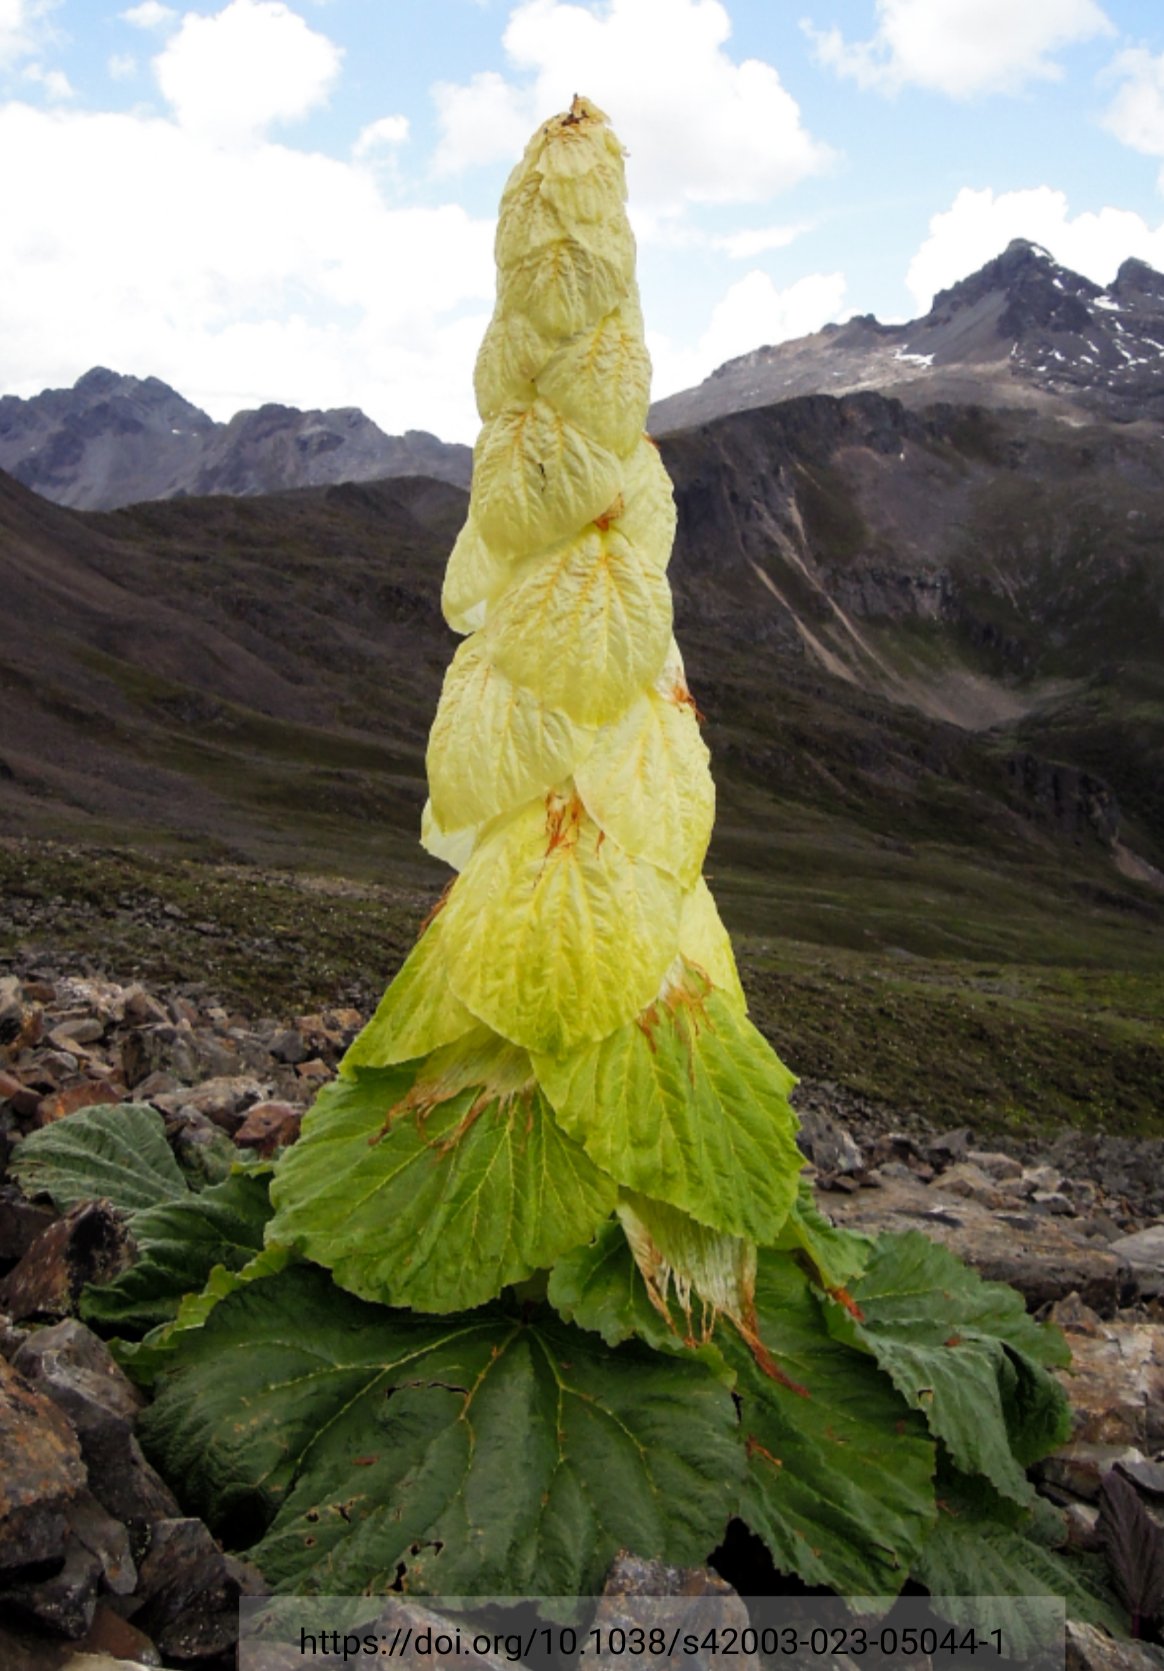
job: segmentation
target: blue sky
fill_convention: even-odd
[[[692,384],[730,356],[866,310],[896,320],[924,311],[933,293],[1025,235],[1104,284],[1131,253],[1164,268],[1164,13],[1157,0],[634,0],[128,0],[0,0],[0,393],[67,385],[93,364],[162,377],[219,418],[269,399],[302,406],[359,405],[386,428],[426,427],[450,439],[474,439],[471,364],[492,304],[492,223],[499,191],[529,132],[580,91],[604,105],[624,143],[656,394]]]

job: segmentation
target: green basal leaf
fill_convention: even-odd
[[[340,1075],[352,1075],[358,1067],[384,1067],[421,1057],[469,1033],[478,1022],[453,993],[448,980],[443,910],[429,922],[372,1016],[350,1046],[340,1064]]]
[[[802,1160],[795,1143],[796,1122],[786,1097],[794,1081],[762,1037],[729,1001],[689,970],[668,996],[603,1040],[564,1057],[534,1056],[534,1068],[564,1130],[581,1142],[597,1166],[626,1187],[679,1208],[702,1224],[763,1244],[778,1236],[795,1199]]]
[[[1023,1467],[1069,1437],[1070,1423],[1066,1398],[1044,1364],[1065,1362],[1066,1349],[1058,1332],[1036,1324],[1027,1316],[1021,1296],[1003,1285],[986,1282],[949,1252],[917,1232],[880,1238],[863,1277],[850,1288],[861,1318],[838,1306],[829,1307],[828,1326],[834,1337],[872,1354],[910,1407],[923,1413],[931,1431],[944,1442],[957,1466],[967,1474],[983,1474],[996,1490],[1020,1504],[1029,1504],[1035,1495]]]
[[[1067,1615],[1123,1635],[1127,1626],[1121,1610],[1089,1562],[1056,1553],[1042,1542],[1033,1516],[999,1497],[983,1480],[968,1478],[946,1467],[941,1477],[938,1521],[915,1563],[914,1576],[930,1590],[938,1610],[957,1623],[972,1626],[984,1636],[997,1629],[1003,1632],[1008,1657],[1018,1658],[1048,1644],[1047,1609],[1029,1608],[1024,1598],[1063,1599]]]
[[[811,1270],[825,1289],[832,1291],[844,1289],[866,1269],[876,1244],[873,1238],[832,1224],[817,1205],[811,1183],[801,1177],[797,1198],[779,1235],[771,1245],[783,1251],[799,1251],[809,1263]]]
[[[138,1333],[174,1319],[185,1297],[199,1292],[217,1265],[238,1272],[263,1249],[265,1226],[272,1212],[268,1200],[269,1168],[258,1171],[240,1169],[222,1182],[193,1195],[136,1212],[131,1228],[138,1251],[137,1261],[110,1284],[85,1288],[80,1312],[86,1321]]]
[[[277,1211],[269,1234],[332,1270],[340,1285],[367,1298],[441,1313],[483,1303],[590,1237],[615,1206],[616,1187],[558,1127],[524,1053],[480,1028],[418,1067],[366,1070],[324,1088],[305,1120],[300,1141],[284,1156],[271,1191]]]
[[[240,1511],[276,1517],[251,1554],[277,1590],[289,1593],[373,1593],[399,1582],[411,1593],[556,1595],[595,1592],[618,1547],[682,1564],[703,1560],[734,1509],[742,1461],[732,1397],[702,1365],[628,1346],[613,1353],[543,1310],[531,1320],[498,1307],[440,1320],[384,1311],[337,1290],[318,1269],[297,1266],[226,1297],[201,1329],[182,1340],[157,1399],[142,1418],[143,1441],[152,1460],[171,1478],[182,1478],[195,1509],[224,1530]]]
[[[113,1350],[118,1362],[141,1384],[150,1385],[168,1364],[172,1354],[184,1334],[201,1328],[218,1303],[246,1283],[281,1272],[292,1260],[291,1251],[284,1247],[272,1246],[264,1249],[237,1270],[224,1265],[214,1265],[201,1291],[184,1295],[172,1320],[152,1328],[139,1342],[114,1341]]]
[[[10,1169],[28,1195],[47,1194],[61,1212],[89,1199],[103,1198],[127,1213],[188,1196],[191,1191],[167,1143],[162,1116],[146,1104],[97,1104],[27,1135],[12,1154]]]
[[[749,1459],[740,1512],[749,1527],[764,1540],[777,1566],[813,1585],[827,1585],[842,1594],[895,1595],[916,1562],[936,1517],[933,1486],[935,1447],[920,1417],[908,1410],[887,1378],[868,1357],[830,1338],[809,1279],[788,1254],[760,1250],[756,1292],[758,1333],[778,1372],[797,1386],[781,1382],[746,1346],[725,1331],[722,1342],[726,1359],[737,1371],[742,1423]]]

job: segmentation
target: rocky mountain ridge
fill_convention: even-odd
[[[757,349],[724,364],[698,387],[655,402],[649,419],[653,433],[661,435],[735,412],[813,393],[845,394],[874,388],[913,406],[955,401],[998,407],[1032,407],[1070,420],[1082,411],[1130,424],[1164,415],[1164,276],[1138,259],[1125,260],[1108,290],[1056,262],[1042,246],[1017,238],[996,259],[936,296],[927,314],[901,325],[883,325],[867,314],[799,339]]]
[[[97,367],[82,376],[72,389],[51,389],[25,400],[11,395],[0,397],[0,467],[51,501],[81,509],[110,509],[138,501],[210,494],[251,495],[298,487],[423,474],[467,487],[471,469],[470,448],[444,443],[422,430],[389,437],[357,408],[303,411],[274,403],[238,413],[227,423],[218,423],[156,377],[139,379]]]

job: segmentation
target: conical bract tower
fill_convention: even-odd
[[[791,1078],[749,1020],[729,940],[701,872],[715,813],[708,757],[674,637],[667,569],[676,523],[670,482],[645,425],[651,376],[635,279],[622,150],[601,110],[577,97],[570,111],[539,128],[504,190],[497,233],[498,301],[477,362],[475,384],[481,419],[468,517],[449,560],[442,601],[450,626],[466,635],[448,670],[429,745],[423,843],[460,873],[278,1173],[274,1231],[366,1297],[437,1312],[479,1304],[589,1242],[617,1214],[652,1299],[689,1339],[725,1312],[749,1335],[756,1245],[800,1237]]]

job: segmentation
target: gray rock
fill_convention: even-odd
[[[1097,1502],[1102,1477],[1116,1465],[1141,1463],[1145,1460],[1141,1451],[1133,1446],[1082,1441],[1063,1446],[1039,1464],[1039,1477],[1047,1484],[1059,1487],[1073,1497],[1089,1502]]]
[[[70,1506],[69,1519],[74,1535],[98,1560],[103,1588],[115,1596],[131,1596],[137,1586],[137,1571],[131,1553],[129,1532],[124,1524],[109,1514],[91,1493],[85,1492]]]
[[[1164,1651],[1145,1643],[1129,1640],[1116,1641],[1098,1627],[1069,1619],[1066,1626],[1066,1644],[1065,1671],[1164,1671]]]
[[[230,1133],[234,1132],[242,1122],[246,1110],[253,1104],[268,1099],[271,1086],[250,1075],[233,1075],[209,1079],[193,1087],[176,1090],[155,1098],[154,1103],[166,1116],[193,1111]]]
[[[179,1511],[175,1498],[144,1457],[132,1426],[143,1399],[114,1361],[103,1343],[80,1323],[71,1320],[33,1334],[18,1352],[19,1365],[74,1423],[88,1470],[90,1487],[98,1502],[121,1522],[139,1528],[174,1517]]]
[[[15,1607],[58,1635],[74,1640],[85,1636],[93,1622],[102,1572],[101,1559],[74,1535],[67,1543],[63,1561],[56,1572],[50,1575],[16,1579],[0,1587],[0,1606]]]
[[[1021,1162],[1015,1157],[1000,1151],[990,1151],[971,1149],[967,1152],[966,1160],[996,1180],[1005,1180],[1019,1177],[1022,1172]]]
[[[917,1229],[943,1244],[989,1279],[1013,1284],[1021,1291],[1032,1310],[1076,1292],[1097,1313],[1113,1316],[1132,1283],[1130,1268],[1101,1244],[1089,1240],[1070,1222],[1022,1210],[992,1211],[976,1201],[943,1192],[940,1179],[929,1185],[893,1178],[879,1191],[863,1191],[850,1197],[829,1195],[828,1212],[846,1227],[871,1233]]]
[[[822,1174],[849,1174],[862,1170],[865,1164],[862,1150],[848,1130],[830,1115],[822,1111],[812,1108],[801,1111],[797,1141],[802,1151]]]
[[[238,1639],[238,1609],[240,1594],[257,1593],[262,1584],[253,1570],[223,1554],[202,1521],[188,1518],[173,1518],[159,1522],[153,1527],[148,1551],[140,1563],[138,1594],[145,1599],[134,1620],[169,1657],[181,1661],[205,1659],[231,1648]]]
[[[63,1558],[69,1539],[67,1510],[85,1487],[85,1471],[79,1442],[60,1410],[45,1395],[35,1390],[6,1360],[0,1358],[0,1571]]]
[[[1109,1244],[1111,1252],[1129,1262],[1136,1277],[1140,1292],[1147,1297],[1157,1297],[1164,1293],[1164,1222],[1121,1237]]]
[[[705,1637],[708,1631],[731,1629],[741,1633],[751,1623],[747,1607],[737,1592],[710,1568],[681,1568],[621,1551],[609,1569],[592,1624],[603,1631],[645,1629],[678,1621],[676,1608],[664,1606],[664,1597],[682,1603],[683,1630]],[[701,1649],[697,1654],[652,1655],[649,1663],[659,1671],[704,1671],[720,1668],[724,1671],[758,1671],[759,1662],[754,1654],[725,1655]],[[626,1671],[627,1660],[608,1651],[599,1653],[582,1648],[580,1665]]]
[[[133,1247],[126,1226],[107,1201],[81,1203],[39,1233],[15,1268],[0,1283],[0,1307],[17,1321],[34,1316],[61,1317],[70,1313],[87,1282],[108,1282],[130,1265]]]

